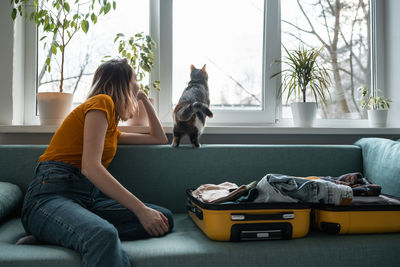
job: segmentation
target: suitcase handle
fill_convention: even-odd
[[[292,227],[291,223],[287,222],[281,223],[268,223],[246,224],[236,224],[232,226],[231,231],[231,241],[241,241],[262,240],[267,240],[288,239],[292,239]]]
[[[198,219],[203,220],[203,213],[201,209],[200,209],[196,206],[191,203],[192,202],[188,200],[186,204],[186,209],[191,212],[195,214],[196,215]]]
[[[289,220],[294,219],[295,216],[293,212],[279,212],[281,213],[276,213],[256,214],[236,213],[232,213],[231,216],[231,220],[234,221],[244,221],[265,220]]]

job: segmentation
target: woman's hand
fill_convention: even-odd
[[[138,90],[137,97],[136,95],[138,101],[142,101],[149,98],[147,96],[141,89],[139,92]]]
[[[128,133],[124,132],[119,136],[118,140],[118,144],[166,144],[168,141],[163,128],[154,108],[147,96],[142,90],[139,90],[136,96],[138,102],[142,100],[142,102],[147,114],[149,123],[149,133]]]
[[[161,236],[168,232],[169,228],[168,219],[160,212],[146,206],[144,206],[144,208],[137,212],[135,213],[138,217],[140,222],[148,234],[152,236]]]

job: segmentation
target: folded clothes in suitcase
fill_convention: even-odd
[[[199,200],[192,195],[192,190],[186,190],[187,196],[187,206],[188,214],[194,222],[204,233],[209,239],[220,241],[239,241],[256,240],[287,239],[298,238],[306,236],[309,230],[311,205],[302,203],[253,203],[249,202],[241,203],[223,203],[215,204],[205,203]]]
[[[313,208],[313,222],[314,226],[327,233],[340,234],[352,234],[375,233],[400,232],[400,198],[382,194],[378,196],[354,196],[353,200],[349,206],[318,205]]]

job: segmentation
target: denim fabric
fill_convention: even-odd
[[[41,241],[62,246],[73,249],[81,254],[83,266],[95,266],[99,267],[106,266],[115,266],[122,267],[131,265],[127,253],[122,249],[120,240],[131,240],[145,238],[149,236],[140,223],[135,214],[112,199],[101,197],[98,189],[84,176],[80,173],[80,169],[64,163],[52,161],[41,162],[36,169],[34,177],[27,190],[23,205],[21,219],[26,232],[35,236]],[[145,204],[163,213],[168,219],[171,231],[173,225],[172,213],[168,210],[155,205]]]
[[[264,178],[260,180],[256,187],[258,191],[258,197],[253,201],[255,202],[259,202],[268,203],[277,202],[294,203],[300,201],[282,193],[279,189],[273,186],[269,183],[268,178],[269,174],[264,177]]]
[[[258,199],[269,199],[269,202],[294,202],[290,199],[296,199],[302,202],[331,204],[340,205],[343,199],[352,199],[353,195],[351,187],[334,183],[329,181],[320,179],[314,180],[309,180],[286,175],[276,174],[268,174],[259,182],[260,186],[256,185],[259,192],[259,196],[255,202],[262,202]],[[286,201],[286,197],[290,197]],[[274,189],[273,191],[270,187]],[[271,194],[271,192],[275,193]]]

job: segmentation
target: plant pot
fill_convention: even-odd
[[[386,127],[386,123],[387,119],[388,110],[368,110],[368,119],[369,127]]]
[[[60,125],[68,114],[72,111],[73,94],[69,93],[51,92],[46,92],[44,93],[38,93],[37,98],[39,110],[40,122],[41,125]]]
[[[291,107],[293,118],[294,126],[297,127],[311,127],[313,126],[313,122],[315,118],[317,109],[317,106],[315,102],[293,102],[295,103],[291,103]]]
[[[129,126],[149,126],[148,116],[146,110],[142,101],[139,101],[138,104],[138,109],[133,118],[127,120],[126,124]],[[153,98],[149,98],[150,101],[153,105],[154,107],[154,100]]]

